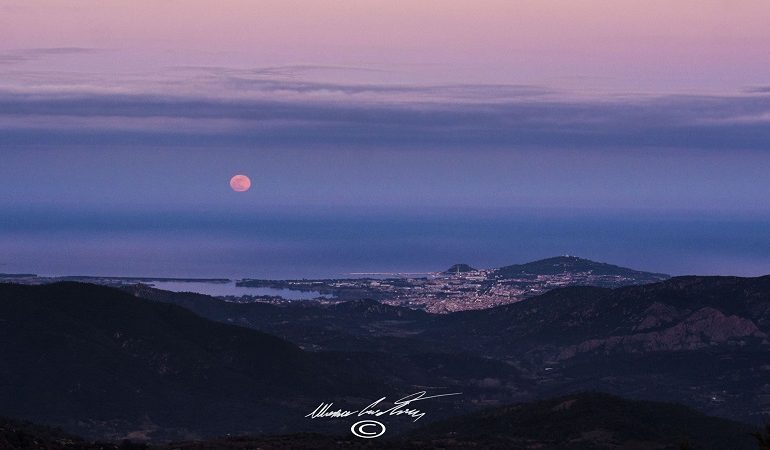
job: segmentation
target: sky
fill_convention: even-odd
[[[765,54],[770,45],[770,3],[763,0],[638,1],[634,0],[415,1],[136,1],[5,1],[0,4],[0,244],[0,272],[81,273],[125,275],[316,276],[371,270],[438,270],[462,260],[484,268],[566,253],[657,271],[749,275],[770,274],[770,200],[770,61]],[[252,190],[234,194],[227,183],[236,172],[251,176]]]

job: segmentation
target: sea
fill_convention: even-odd
[[[363,273],[418,273],[442,271],[459,262],[479,268],[490,268],[561,255],[572,255],[648,271],[678,275],[689,274],[754,276],[770,274],[770,217],[693,214],[607,212],[477,211],[432,213],[362,213],[248,214],[226,217],[198,212],[144,215],[136,213],[33,215],[4,216],[0,224],[0,273],[33,273],[50,276],[77,275],[146,277],[254,279],[299,279],[356,277]]]

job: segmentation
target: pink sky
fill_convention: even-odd
[[[58,73],[55,83],[61,83],[61,72],[98,74],[103,79],[169,71],[178,66],[218,66],[239,69],[289,65],[322,65],[336,68],[294,70],[289,76],[332,82],[441,83],[501,83],[541,85],[572,90],[608,90],[626,92],[734,92],[750,86],[770,84],[770,59],[766,57],[770,42],[770,2],[763,0],[523,0],[462,1],[458,0],[383,1],[375,0],[224,0],[111,1],[7,0],[0,5],[0,70],[6,72],[6,84],[45,83],[44,72]],[[66,47],[88,48],[96,51],[29,55],[29,50]]]

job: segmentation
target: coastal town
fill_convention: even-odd
[[[559,256],[525,264],[493,269],[477,269],[465,264],[456,264],[445,271],[425,274],[381,274],[381,278],[354,278],[323,280],[243,280],[238,282],[239,286],[264,287],[317,292],[333,296],[319,301],[334,302],[370,298],[385,304],[420,309],[433,313],[446,313],[465,310],[482,309],[517,302],[557,288],[585,285],[612,288],[662,281],[669,277],[665,274],[643,272],[571,256]]]
[[[245,303],[257,302],[276,303],[295,301],[313,301],[326,304],[365,299],[372,299],[384,304],[423,310],[432,313],[447,313],[466,310],[484,309],[520,301],[557,288],[582,285],[612,288],[656,282],[670,278],[665,274],[644,272],[572,256],[560,256],[526,263],[490,269],[478,269],[466,264],[456,264],[444,271],[423,273],[398,273],[350,274],[347,278],[284,280],[248,279],[234,280],[226,279],[144,278],[83,276],[48,277],[31,274],[3,275],[3,281],[27,284],[44,284],[61,281],[69,281],[93,283],[117,287],[141,284],[162,289],[166,286],[175,286],[174,290],[189,291],[214,296],[230,302]],[[225,294],[214,287],[228,284],[234,287]],[[292,293],[304,293],[300,299]]]

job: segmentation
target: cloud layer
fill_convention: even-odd
[[[112,93],[107,90],[41,91],[0,91],[0,143],[5,145],[46,144],[130,144],[227,146],[232,145],[325,145],[437,147],[444,146],[489,147],[569,147],[620,148],[770,149],[770,95],[762,90],[734,95],[607,96],[603,98],[583,98],[535,86],[501,85],[348,85],[289,80],[261,75],[249,76],[218,71],[206,82],[210,88],[199,93],[181,92],[170,94],[132,90],[125,93]]]

